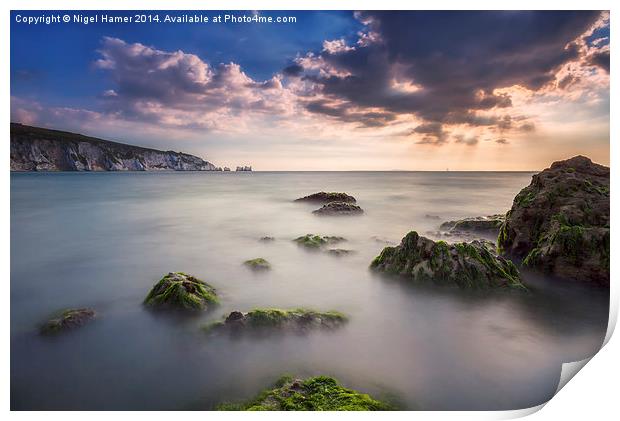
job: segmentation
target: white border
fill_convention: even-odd
[[[365,0],[304,0],[295,2],[279,0],[245,1],[239,0],[194,1],[190,0],[161,1],[155,0],[136,0],[129,3],[125,0],[112,0],[86,3],[68,0],[3,0],[1,8],[5,10],[1,21],[3,54],[1,69],[2,81],[0,88],[4,133],[8,133],[10,117],[10,65],[9,61],[10,41],[10,10],[164,10],[355,10],[389,9],[442,10],[553,10],[566,9],[611,10],[611,19],[614,19],[617,2],[593,0],[585,1],[565,0],[561,2],[540,0],[503,1],[475,0],[466,1],[448,0],[428,2],[407,2],[392,0],[373,1]],[[534,418],[541,419],[583,420],[586,416],[595,419],[610,419],[619,413],[616,402],[619,370],[620,345],[617,338],[610,340],[616,322],[619,298],[617,281],[612,280],[610,314],[610,320],[604,348],[593,357],[586,370],[578,375],[578,379],[569,383],[559,394],[550,401],[544,411],[536,412],[546,405],[517,411],[463,412],[417,412],[413,414],[405,412],[378,415],[396,419],[407,419],[413,415],[418,419],[510,419],[535,413]],[[1,152],[5,168],[1,177],[2,200],[1,231],[5,239],[2,243],[1,266],[4,270],[3,316],[1,397],[4,410],[9,412],[10,374],[10,294],[6,293],[10,277],[10,227],[9,223],[10,211],[9,142],[5,140]],[[258,419],[305,419],[318,417],[330,419],[368,419],[377,415],[370,413],[243,413],[187,412],[180,415],[187,419],[202,419],[209,417],[227,420],[238,417]],[[109,414],[101,412],[13,412],[9,416],[18,419],[29,419],[43,417],[50,420],[82,419],[85,415],[96,420],[107,418]],[[151,413],[117,412],[114,417],[128,418],[147,416],[155,421],[169,418],[171,414],[164,412]],[[610,116],[618,115],[616,109],[617,89],[612,81],[610,96]],[[617,176],[614,167],[618,147],[611,142],[611,152],[612,184],[616,186]],[[570,364],[570,370],[563,372],[563,378],[571,378],[586,362]],[[617,123],[611,118],[610,125],[611,138],[618,141]],[[611,205],[612,219],[617,220],[617,205],[616,196],[612,195]],[[618,59],[612,53],[612,75],[617,74]],[[618,239],[612,234],[612,250],[617,250]],[[612,258],[611,271],[613,280],[617,265]],[[611,38],[614,46],[615,31],[611,30]]]

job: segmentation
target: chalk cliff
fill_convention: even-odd
[[[212,171],[216,169],[214,165],[198,157],[183,153],[171,151],[163,151],[104,140],[73,133],[11,123],[10,134],[10,141],[11,171],[146,171],[163,170],[186,171]]]

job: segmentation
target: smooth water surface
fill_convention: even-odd
[[[348,387],[397,400],[407,409],[517,409],[548,401],[557,387],[562,363],[587,358],[600,348],[607,324],[608,292],[525,274],[525,281],[533,287],[530,294],[474,294],[460,290],[418,288],[370,273],[367,266],[387,243],[397,243],[412,228],[432,238],[442,220],[506,212],[518,190],[530,183],[531,173],[399,172],[321,172],[255,173],[68,173],[11,175],[11,404],[13,409],[211,409],[219,402],[250,398],[283,374],[335,376]],[[199,327],[234,310],[245,311],[257,306],[300,307],[341,311],[351,316],[347,327],[337,331],[252,338],[206,337]],[[204,279],[218,289],[222,303],[216,310],[190,319],[151,313],[140,304],[152,285],[169,271],[183,271]],[[359,217],[317,217],[310,212],[319,206],[296,203],[292,199],[321,190],[346,192],[356,197],[365,214]],[[100,313],[98,319],[84,328],[53,338],[39,336],[36,327],[56,310],[68,307],[92,307]],[[304,250],[290,240],[306,233],[343,236],[349,240],[338,247],[353,249],[357,253],[342,257]],[[253,273],[241,264],[244,260],[264,256],[274,267],[267,273]],[[271,244],[257,241],[265,235],[277,238]]]

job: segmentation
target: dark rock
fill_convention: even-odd
[[[321,203],[325,204],[331,202],[338,202],[355,203],[356,199],[352,196],[345,193],[333,192],[319,192],[294,200],[297,202],[302,202]]]
[[[271,242],[275,241],[275,238],[270,236],[264,236],[259,239],[260,242]]]
[[[156,308],[178,309],[189,311],[198,311],[210,309],[214,305],[218,304],[218,300],[215,289],[205,282],[190,275],[180,272],[171,272],[162,278],[151,290],[145,299],[144,304],[149,307]]]
[[[425,217],[425,218],[429,219],[438,220],[441,218],[437,215],[426,214]]]
[[[440,226],[440,231],[447,231],[453,234],[466,233],[479,233],[497,236],[500,228],[505,219],[505,215],[495,215],[475,217],[466,218],[442,223]]]
[[[328,248],[327,253],[333,256],[340,257],[355,253],[355,251],[346,249],[337,248],[335,249],[329,249]]]
[[[363,210],[358,206],[354,204],[343,202],[331,202],[324,205],[319,209],[312,212],[314,214],[324,216],[359,215],[363,214]]]
[[[492,243],[485,241],[474,241],[470,243],[464,243],[449,244],[443,241],[436,242],[420,236],[413,230],[403,238],[400,245],[393,247],[386,247],[373,261],[370,267],[377,271],[403,276],[417,283],[429,283],[441,285],[455,285],[461,288],[476,289],[501,288],[509,288],[526,289],[521,282],[517,268],[508,260],[496,255]]]
[[[68,309],[61,312],[56,316],[46,322],[40,329],[41,333],[46,334],[55,334],[81,327],[95,318],[96,314],[94,310],[87,308],[81,308],[77,309]]]
[[[555,162],[550,167],[532,177],[532,182],[517,195],[498,236],[498,248],[502,254],[523,259],[523,264],[562,278],[609,286],[610,278],[610,213],[609,168],[595,163],[582,155],[567,160]]]

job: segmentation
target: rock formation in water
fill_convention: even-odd
[[[347,322],[347,317],[341,313],[333,311],[325,312],[319,312],[307,309],[299,309],[285,310],[274,308],[258,308],[245,313],[238,311],[231,312],[224,320],[207,325],[204,329],[207,333],[212,333],[220,331],[239,332],[250,331],[254,332],[267,330],[284,331],[291,331],[299,333],[303,333],[310,330],[323,329],[334,329],[341,326]]]
[[[195,156],[178,152],[157,150],[108,141],[78,134],[11,123],[10,140],[11,171],[145,171],[164,170],[187,171],[212,171],[216,169],[214,165]]]
[[[304,236],[299,237],[292,241],[294,241],[299,245],[309,249],[318,249],[324,246],[339,243],[347,240],[343,237],[335,236],[323,236],[311,234],[307,234]]]
[[[246,260],[244,263],[245,266],[255,271],[262,271],[267,270],[271,268],[271,265],[266,259],[262,258],[253,258],[255,259]]]
[[[496,255],[493,244],[487,241],[474,241],[470,243],[464,243],[449,244],[443,241],[436,242],[420,236],[413,230],[406,235],[397,247],[386,247],[372,262],[370,267],[374,270],[391,274],[400,275],[417,283],[430,283],[438,285],[455,285],[461,288],[473,289],[506,288],[527,289],[521,282],[519,273],[513,262]]]
[[[524,265],[536,268],[559,277],[609,286],[610,278],[610,172],[609,168],[595,163],[583,156],[577,156],[570,159],[553,163],[551,167],[533,176],[531,184],[520,191],[507,214],[505,223],[501,227],[498,239],[498,248],[502,254],[522,258]]]
[[[505,219],[505,215],[501,214],[500,215],[496,215],[473,217],[450,221],[445,222],[440,225],[440,230],[453,235],[472,233],[476,233],[487,234],[497,236],[500,228]]]
[[[190,275],[180,272],[171,272],[166,275],[158,282],[154,286],[144,300],[144,304],[149,307],[160,309],[175,309],[189,311],[199,311],[209,309],[218,303],[218,299],[214,288],[205,282]]]
[[[42,334],[54,334],[63,332],[77,328],[82,326],[94,319],[97,313],[94,310],[87,308],[81,308],[77,309],[68,309],[61,312],[41,326],[40,330]]]
[[[345,202],[331,202],[324,205],[320,208],[312,212],[313,214],[321,216],[340,216],[359,215],[363,214],[362,208],[354,204]]]
[[[319,203],[326,204],[332,202],[337,202],[356,203],[356,199],[352,196],[345,193],[337,192],[319,192],[300,198],[296,199],[295,202],[302,202]]]
[[[343,387],[337,380],[331,377],[321,376],[304,379],[298,379],[288,376],[283,376],[269,389],[262,392],[256,397],[246,402],[236,404],[228,403],[219,405],[217,410],[288,411],[365,411],[392,410],[396,409],[393,405],[375,399],[366,394]]]

